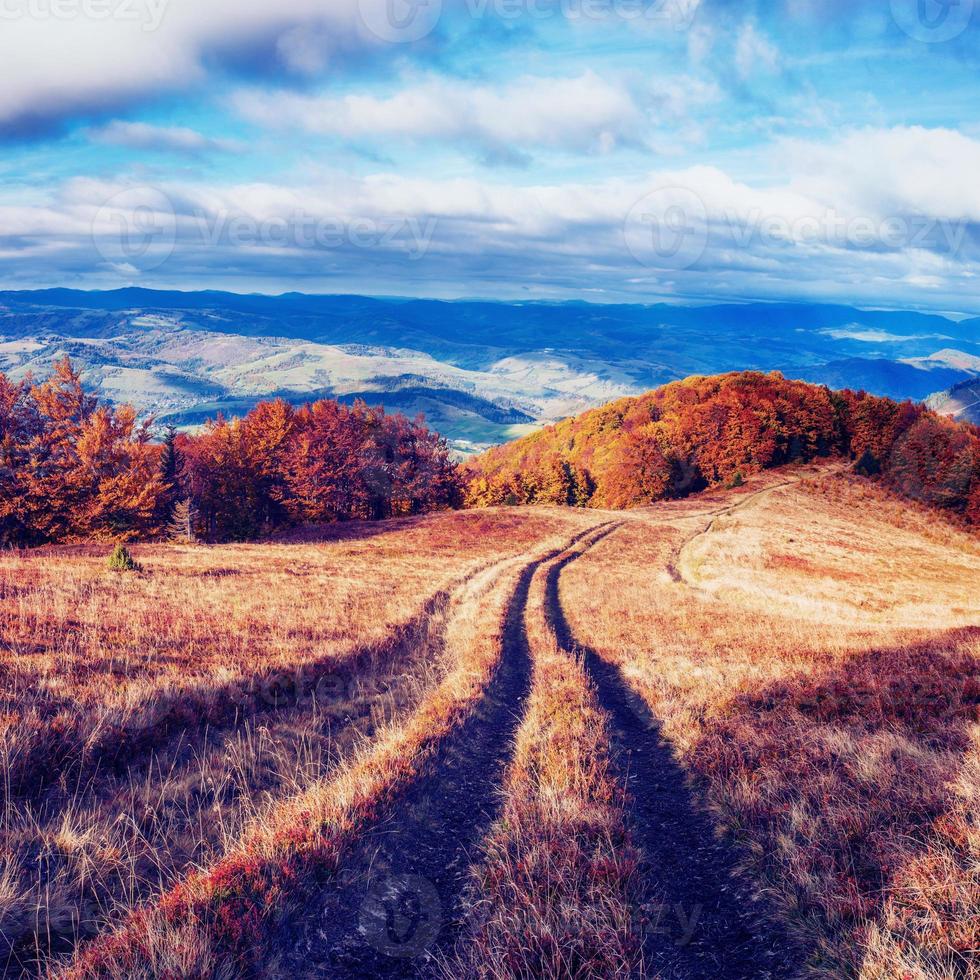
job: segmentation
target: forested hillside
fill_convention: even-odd
[[[187,535],[215,540],[242,540],[282,525],[420,513],[457,504],[459,494],[455,469],[444,441],[419,422],[356,403],[351,407],[323,399],[296,410],[282,399],[260,403],[241,420],[214,419],[196,436],[179,435],[170,429],[164,444],[153,440],[150,420],[139,421],[132,407],[113,408],[85,391],[77,372],[66,358],[43,383],[13,382],[0,373],[0,545],[25,545],[96,538],[125,540],[165,535],[179,508],[184,512]]]
[[[945,419],[919,405],[787,380],[778,373],[742,372],[709,377],[698,376],[664,386],[640,397],[622,399],[487,452],[468,466],[467,502],[474,507],[506,503],[537,503],[622,508],[682,497],[708,487],[740,484],[749,474],[786,463],[836,455],[855,460],[860,473],[877,477],[907,496],[980,522],[980,434],[975,427]]]
[[[65,359],[46,381],[14,383],[0,373],[0,544],[15,545],[90,539],[133,539],[166,536],[179,509],[189,534],[212,540],[243,540],[282,526],[416,514],[459,505],[542,504],[624,508],[685,496],[712,486],[738,486],[753,473],[787,463],[836,456],[855,461],[857,469],[911,498],[980,523],[980,435],[975,427],[939,416],[919,405],[787,380],[779,374],[737,373],[674,382],[638,398],[622,399],[488,452],[458,472],[445,441],[419,421],[364,405],[321,400],[297,409],[280,399],[260,403],[241,419],[215,418],[196,436],[169,432],[163,444],[154,440],[150,420],[141,421],[130,407],[113,408],[85,391],[78,372]]]

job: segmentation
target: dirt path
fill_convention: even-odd
[[[537,569],[563,552],[561,548],[525,566],[507,608],[500,661],[479,706],[443,746],[418,780],[398,799],[387,816],[364,839],[346,861],[338,880],[290,931],[301,936],[284,958],[279,977],[344,979],[436,977],[438,952],[452,947],[462,924],[461,899],[483,836],[500,809],[499,792],[531,682],[531,660],[524,628],[524,611],[531,581]],[[595,528],[575,536],[566,547],[571,547]]]
[[[750,886],[736,875],[738,854],[732,844],[716,837],[711,819],[696,805],[683,771],[660,734],[659,724],[622,678],[618,669],[576,642],[560,605],[559,584],[563,568],[578,555],[573,554],[552,566],[547,580],[547,612],[559,643],[567,650],[579,650],[604,708],[611,715],[614,770],[630,791],[630,828],[644,856],[643,874],[647,889],[645,909],[649,919],[645,934],[646,974],[666,980],[785,980],[798,976],[804,959],[752,898]]]
[[[697,514],[688,515],[685,519],[704,517],[708,519],[706,523],[684,540],[677,552],[675,559],[667,565],[667,572],[675,582],[683,583],[694,589],[702,590],[691,574],[685,571],[686,556],[694,542],[711,533],[719,518],[733,515],[761,498],[781,489],[798,484],[802,478],[790,479],[741,496],[731,504],[715,510]]]

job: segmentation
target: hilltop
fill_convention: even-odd
[[[940,416],[920,405],[788,380],[778,373],[739,372],[711,377],[694,376],[634,398],[624,398],[491,450],[467,464],[469,505],[540,503],[616,508],[631,507],[684,496],[711,487],[741,485],[749,475],[788,463],[835,457],[854,461],[864,476],[879,477],[904,496],[980,521],[980,433],[976,428]]]

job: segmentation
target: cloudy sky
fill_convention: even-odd
[[[980,313],[980,12],[967,0],[360,0],[0,0],[0,286],[106,288],[137,284],[157,287],[613,301],[781,298]]]

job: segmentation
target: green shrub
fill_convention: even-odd
[[[125,546],[120,543],[115,548],[107,561],[107,568],[112,571],[123,572],[129,571],[136,572],[140,572],[143,570],[141,565],[136,561]]]

